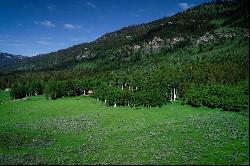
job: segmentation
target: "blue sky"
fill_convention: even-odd
[[[0,0],[0,52],[5,52],[18,55],[34,56],[38,54],[47,53],[72,46],[76,44],[92,41],[105,34],[119,29],[126,26],[148,22],[167,16],[169,16],[193,6],[197,5],[208,0]]]

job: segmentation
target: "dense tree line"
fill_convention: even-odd
[[[84,88],[83,83],[79,81],[50,81],[46,83],[44,91],[47,98],[52,99],[54,99],[53,100],[61,97],[72,96],[77,96],[83,94]]]
[[[157,88],[157,87],[145,89],[138,89],[135,87],[129,87],[131,88],[125,87],[124,89],[120,87],[101,86],[103,87],[96,88],[94,91],[94,97],[104,102],[109,106],[115,106],[113,105],[122,106],[131,106],[135,107],[139,106],[150,107],[161,106],[166,103],[169,102],[169,96],[168,98],[169,93],[164,92]]]
[[[188,93],[184,96],[183,101],[184,103],[199,107],[202,106],[206,106],[214,108],[222,108],[229,111],[229,110],[238,111],[242,109],[247,109],[248,107],[249,97],[248,88],[249,90],[248,84],[247,82],[243,82],[242,84],[238,86],[222,85],[199,86],[193,86],[193,87],[189,89]]]
[[[10,94],[13,99],[17,99],[22,98],[29,96],[39,95],[43,94],[44,89],[43,84],[42,82],[36,81],[30,81],[26,82],[22,81],[24,82],[17,82],[13,84],[11,88],[11,92]]]

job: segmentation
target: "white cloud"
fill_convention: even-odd
[[[93,3],[89,1],[87,1],[86,4],[87,6],[92,8],[96,8],[96,5]]]
[[[56,8],[52,6],[48,6],[48,8],[47,6],[48,10],[52,11],[53,10]]]
[[[64,24],[64,28],[69,29],[75,29],[76,27],[72,24]]]
[[[50,21],[46,20],[42,22],[41,21],[41,25],[42,25],[48,28],[55,28],[55,24],[54,24]]]
[[[182,3],[178,3],[178,5],[181,9],[185,10],[193,6],[194,5],[189,5],[189,4],[185,2],[180,2]]]
[[[35,21],[34,20],[34,24],[39,25],[41,25],[47,28],[55,28],[55,24],[48,20],[46,20],[41,22]]]
[[[66,24],[64,24],[64,28],[69,29],[79,29],[83,26],[81,25],[76,25],[68,23]]]

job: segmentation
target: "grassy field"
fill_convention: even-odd
[[[6,101],[10,100],[6,92],[0,92],[0,99],[6,103],[0,105],[0,164],[114,164],[249,164],[249,118],[234,112],[224,112],[218,109],[210,109],[205,107],[199,108],[195,108],[177,103],[173,104],[169,104],[161,108],[142,108],[138,109],[126,107],[107,107],[102,103],[91,98],[82,96],[69,98],[62,98],[54,101],[45,99],[44,96],[31,97],[26,100],[15,101],[8,103]]]
[[[0,90],[0,104],[3,103],[10,102],[11,101],[11,97],[10,96],[9,91],[3,91],[1,92]]]

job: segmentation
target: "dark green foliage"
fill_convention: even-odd
[[[243,91],[241,90],[244,89],[243,85],[237,86],[223,85],[213,85],[209,86],[194,86],[188,91],[184,97],[184,103],[186,103],[195,106],[206,106],[214,108],[223,108],[224,110],[237,111],[248,108],[249,96]]]
[[[154,89],[140,90],[136,90],[134,89],[136,88],[131,86],[130,90],[127,86],[122,91],[122,88],[120,87],[107,86],[103,85],[95,89],[93,97],[94,97],[104,102],[106,101],[107,106],[114,106],[115,104],[118,106],[127,106],[136,107],[140,106],[149,107],[161,106],[167,102],[168,102],[166,95],[159,90],[161,89]]]
[[[28,89],[25,83],[21,83],[20,82],[13,84],[13,86],[11,87],[11,91],[10,94],[12,98],[13,99],[17,99],[26,97],[26,96],[28,93]]]
[[[23,82],[17,82],[12,85],[10,94],[11,94],[12,99],[16,99],[23,98],[29,96],[39,95],[43,94],[43,84],[41,82],[37,81],[30,81],[26,82],[22,81]]]
[[[46,83],[45,88],[45,93],[46,97],[53,100],[61,97],[72,96],[77,96],[83,94],[86,87],[83,82],[79,81],[50,81]]]
[[[41,83],[37,81],[31,81],[26,84],[26,85],[28,89],[29,96],[39,95],[43,94],[43,87],[42,83]]]

